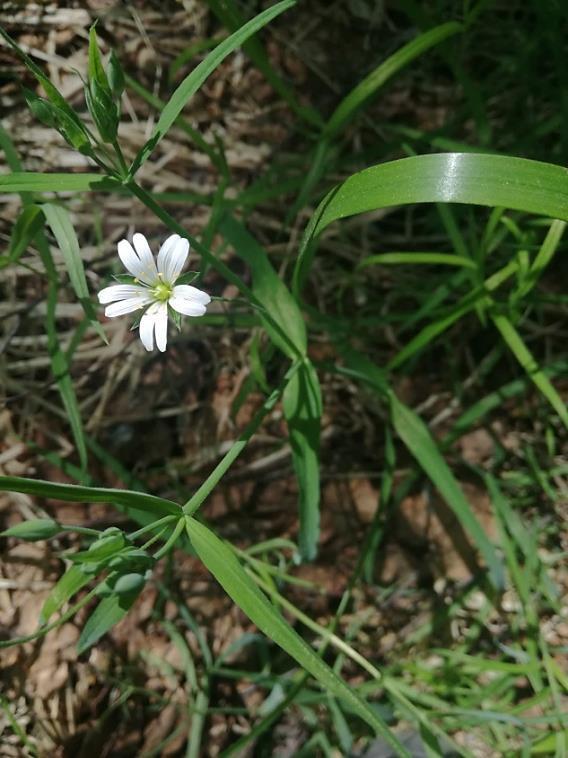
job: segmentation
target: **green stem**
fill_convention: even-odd
[[[66,526],[61,525],[62,532],[73,532],[87,536],[94,536],[98,538],[100,535],[100,531],[98,530],[86,527],[74,526],[70,525]]]
[[[178,517],[172,514],[164,517],[143,527],[129,535],[129,539],[134,541],[134,540],[138,539],[149,531],[171,522],[177,519]]]
[[[114,149],[119,162],[122,174],[121,173],[121,178],[124,179],[129,175],[129,169],[117,139],[116,139],[111,143]]]
[[[169,552],[175,544],[184,528],[185,524],[185,518],[181,517],[178,521],[172,533],[164,545],[154,554],[154,558],[157,560],[161,558]]]
[[[183,512],[188,516],[192,516],[218,483],[245,447],[266,415],[273,408],[283,392],[286,386],[302,363],[296,362],[289,368],[280,384],[266,399],[262,406],[234,444],[218,464],[210,475],[183,507]]]
[[[90,602],[90,601],[96,594],[98,589],[98,585],[96,586],[59,618],[50,624],[31,634],[25,636],[12,638],[7,640],[0,640],[0,649],[23,644],[45,636],[50,631],[60,626],[70,619],[81,609]]]

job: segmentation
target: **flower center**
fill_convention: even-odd
[[[160,282],[154,289],[153,294],[156,300],[162,302],[168,301],[172,295],[172,287],[164,282]]]

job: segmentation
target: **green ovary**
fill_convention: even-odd
[[[165,283],[160,283],[154,288],[153,293],[156,300],[162,302],[168,301],[172,295],[172,287]]]

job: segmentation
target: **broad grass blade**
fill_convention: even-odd
[[[296,293],[300,290],[308,273],[314,253],[314,240],[332,221],[381,208],[418,203],[460,203],[496,207],[500,206],[568,221],[568,171],[561,166],[518,158],[470,153],[442,153],[430,155],[415,156],[371,167],[355,174],[329,192],[313,214],[303,237],[294,273],[294,286]]]

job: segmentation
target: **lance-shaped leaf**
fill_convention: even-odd
[[[83,125],[79,117],[69,105],[63,96],[44,73],[34,62],[6,32],[0,26],[0,34],[8,44],[17,54],[22,60],[24,64],[42,86],[49,101],[65,113],[68,118],[75,122],[78,128],[83,129]]]
[[[57,130],[70,145],[84,154],[90,154],[92,150],[88,134],[86,130],[81,123],[71,117],[67,111],[61,108],[45,99],[38,96],[29,89],[24,88],[24,96],[29,107],[35,117],[44,124]]]
[[[397,755],[410,757],[408,753],[375,710],[355,692],[320,658],[294,630],[260,590],[241,565],[230,547],[205,526],[192,518],[186,520],[188,536],[199,557],[232,599],[255,624],[263,632],[291,656],[322,685],[322,687],[344,701],[364,720],[393,747]]]
[[[72,286],[90,323],[102,340],[108,345],[108,341],[101,325],[97,320],[94,308],[89,295],[86,278],[78,241],[69,215],[65,208],[56,204],[45,203],[41,207],[61,251]]]
[[[55,483],[47,481],[22,477],[16,477],[0,476],[0,491],[9,491],[74,502],[93,502],[112,503],[129,508],[138,509],[158,516],[182,514],[180,506],[172,501],[149,494],[127,490],[108,488],[101,488]]]
[[[316,556],[319,537],[319,513],[320,491],[319,454],[322,405],[320,387],[317,375],[311,363],[307,359],[292,377],[284,392],[283,399],[283,408],[288,425],[289,437],[292,450],[293,462],[299,486],[299,513],[300,519],[299,544],[301,556],[307,560],[313,560]]]
[[[40,207],[37,205],[28,205],[23,208],[15,223],[13,228],[7,255],[5,256],[0,256],[0,268],[16,263],[31,243],[36,235],[43,227],[45,220]]]

